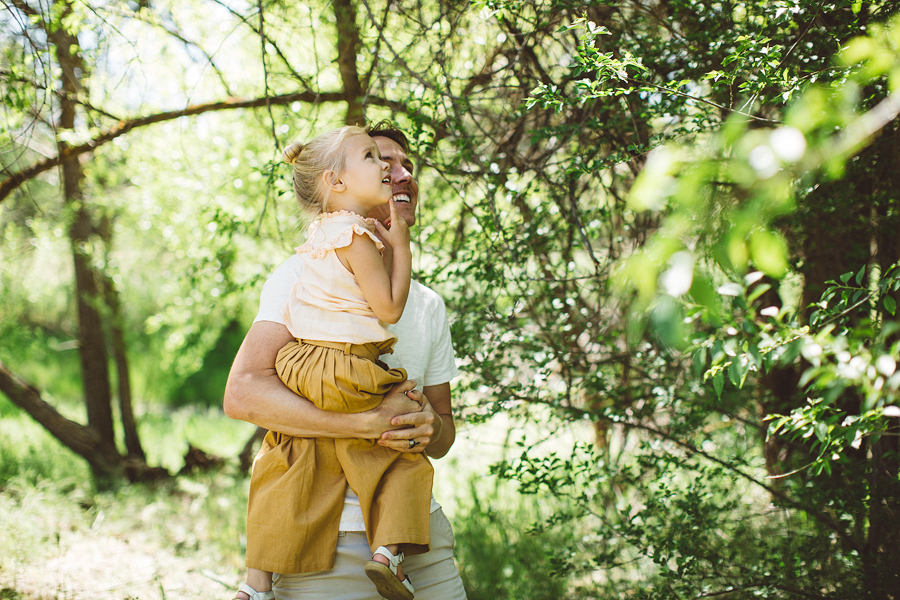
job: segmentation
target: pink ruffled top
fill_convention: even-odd
[[[355,277],[338,259],[335,249],[349,246],[355,235],[366,236],[373,240],[378,250],[383,251],[383,244],[374,234],[375,219],[368,219],[349,211],[336,211],[323,214],[309,226],[307,241],[295,249],[303,263],[301,278],[294,285],[283,315],[286,326],[295,338],[360,344],[396,338],[377,317],[364,297]]]

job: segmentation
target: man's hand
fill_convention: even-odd
[[[425,452],[435,435],[436,427],[440,430],[442,423],[438,424],[439,420],[425,395],[415,389],[405,392],[408,399],[415,404],[416,409],[392,417],[390,421],[392,428],[383,433],[378,443],[383,446],[402,452],[416,453]]]

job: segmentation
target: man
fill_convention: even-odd
[[[293,339],[280,316],[293,283],[300,274],[294,256],[281,265],[266,282],[261,296],[260,310],[235,359],[226,388],[224,406],[227,416],[298,437],[378,439],[380,444],[401,452],[426,452],[430,458],[441,458],[448,452],[455,439],[455,426],[452,418],[450,380],[457,375],[443,301],[433,291],[413,281],[402,319],[390,328],[398,337],[393,354],[381,357],[391,367],[404,367],[410,378],[387,395],[379,407],[363,413],[352,414],[323,411],[287,389],[274,371],[275,358],[280,348]],[[331,571],[274,576],[274,590],[278,600],[311,599],[378,600],[379,596],[363,569],[366,561],[372,559],[357,498],[349,489],[341,519],[335,566]],[[442,600],[465,599],[465,592],[452,556],[453,542],[451,527],[438,504],[432,500],[430,552],[405,558],[403,569],[414,585],[416,600]],[[390,164],[393,197],[397,215],[411,227],[415,224],[418,192],[406,136],[383,121],[368,130],[378,146],[382,160]],[[383,221],[389,218],[388,204],[373,210],[369,216]],[[244,600],[247,595],[239,591],[238,598]],[[420,391],[413,390],[413,380]]]

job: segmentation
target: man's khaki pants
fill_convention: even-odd
[[[338,539],[337,554],[334,568],[328,571],[311,573],[274,576],[274,591],[277,600],[383,600],[364,572],[364,563],[373,557],[364,532],[340,532]],[[438,509],[431,514],[431,546],[427,553],[407,557],[403,564],[404,572],[409,576],[415,591],[415,600],[466,600],[466,594],[453,555],[454,540],[450,524],[442,510]]]

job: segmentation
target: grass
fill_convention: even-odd
[[[115,491],[99,493],[93,489],[86,463],[72,454],[32,420],[0,399],[0,531],[4,531],[4,544],[0,545],[0,599],[33,600],[37,599],[162,600],[227,598],[242,580],[246,502],[249,480],[237,470],[235,457],[254,428],[228,419],[219,410],[202,408],[156,409],[141,415],[141,439],[150,461],[176,473],[189,443],[227,459],[226,466],[215,471],[178,477],[159,485],[125,485]],[[531,537],[520,531],[539,516],[539,507],[486,476],[489,463],[503,451],[503,423],[497,429],[462,430],[450,455],[436,463],[435,497],[442,503],[457,532],[457,556],[471,600],[562,598],[561,583],[550,577],[542,553],[556,542],[549,533]]]
[[[223,472],[175,480],[172,484],[153,486],[138,485],[122,487],[118,492],[95,494],[77,486],[67,493],[54,482],[44,481],[36,485],[15,480],[8,482],[0,496],[0,524],[7,539],[0,554],[0,587],[16,590],[28,598],[219,598],[241,578],[242,496],[246,494],[244,479]]]
[[[232,465],[214,472],[182,477],[157,485],[126,485],[113,492],[96,493],[91,483],[88,467],[27,416],[6,409],[0,423],[0,530],[4,531],[4,543],[0,547],[0,598],[47,599],[81,598],[124,599],[222,598],[239,581],[243,569],[242,544],[248,480]],[[204,410],[149,415],[142,423],[143,442],[152,462],[176,470],[189,441],[214,453],[228,453],[242,445],[244,425]]]

